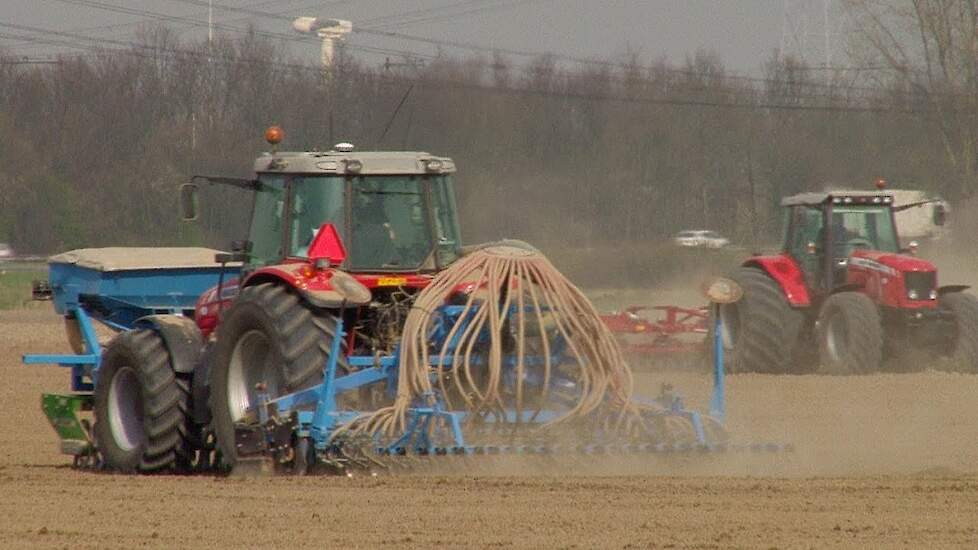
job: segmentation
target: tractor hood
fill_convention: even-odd
[[[850,265],[884,273],[892,276],[898,273],[913,272],[936,272],[935,266],[931,262],[912,256],[886,252],[863,250],[854,250],[849,261]]]

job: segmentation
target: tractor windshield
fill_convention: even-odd
[[[898,244],[889,207],[853,207],[837,206],[832,209],[833,227],[832,231],[836,242],[846,245],[846,255],[855,249],[867,249],[888,252],[898,252]]]
[[[832,259],[840,260],[846,258],[856,249],[876,250],[886,252],[898,252],[897,238],[889,206],[863,206],[835,205],[832,210],[830,226],[826,226],[825,209],[823,205],[799,205],[789,209],[787,215],[785,248],[801,265],[803,271],[811,277],[815,277],[822,272],[820,267],[825,256],[825,246],[829,245]],[[825,241],[830,230],[831,242]]]

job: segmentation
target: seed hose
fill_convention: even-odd
[[[392,404],[363,415],[336,431],[337,435],[347,431],[394,436],[407,430],[409,411],[414,406],[435,406],[439,396],[447,410],[468,410],[467,422],[516,432],[531,425],[540,430],[576,429],[583,425],[629,438],[641,438],[653,429],[642,413],[657,407],[632,402],[633,379],[618,344],[590,301],[543,254],[527,245],[504,242],[477,247],[434,278],[428,287],[419,293],[406,320],[400,342],[399,374],[396,396]],[[575,381],[574,395],[554,396],[551,386],[557,376]],[[563,407],[544,423],[537,420],[542,410],[551,410],[554,397],[562,398]],[[446,314],[442,306],[448,302],[459,306],[457,315],[445,322],[438,317]]]

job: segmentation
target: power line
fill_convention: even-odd
[[[97,31],[101,31],[139,26],[153,20],[153,18],[133,21],[87,27],[73,28],[66,29],[67,32],[82,33]],[[253,7],[294,2],[298,0],[264,0],[249,5]],[[24,42],[12,44],[5,46],[8,50],[17,49],[33,45],[33,41],[24,41]],[[207,14],[205,11],[186,15],[186,17],[200,17]],[[332,2],[327,2],[328,5],[344,3],[350,0],[335,0]],[[116,38],[133,33],[130,31],[120,34],[112,34]],[[324,3],[320,1],[315,3],[321,5]],[[48,0],[51,1],[59,1],[57,0]]]
[[[7,58],[7,59],[0,57],[0,65],[46,65],[61,64],[61,61],[56,59],[41,58],[33,57],[23,56],[21,57]]]
[[[829,112],[847,113],[871,113],[894,112],[909,114],[916,114],[929,109],[908,109],[885,105],[878,106],[834,105],[814,105],[799,103],[782,103],[751,101],[696,100],[687,98],[643,97],[598,93],[590,93],[519,88],[425,77],[394,77],[390,75],[377,75],[378,79],[412,84],[420,87],[429,86],[438,90],[453,89],[465,89],[504,95],[531,96],[604,102],[749,110],[765,109],[770,110]],[[157,47],[149,45],[106,39],[101,40],[70,33],[8,23],[0,23],[0,26],[29,32],[42,33],[79,40],[95,42],[97,44],[87,44],[61,40],[38,38],[43,42],[66,44],[76,48],[92,50],[98,53],[118,54],[157,59],[160,55],[193,57],[204,61],[229,65],[239,64],[250,64],[319,74],[319,68],[307,65],[283,63],[229,56],[216,56],[212,52]],[[128,50],[99,48],[99,42],[132,48]]]
[[[510,95],[552,97],[571,99],[624,103],[679,106],[706,107],[745,110],[767,109],[771,110],[866,113],[894,112],[908,114],[917,114],[928,109],[902,109],[891,106],[811,105],[761,102],[746,102],[637,97],[596,93],[558,92],[528,88],[516,88],[440,79],[402,77],[398,80],[419,86],[432,85],[440,89],[465,89]]]
[[[146,17],[154,20],[172,23],[184,24],[197,27],[208,27],[208,23],[187,17],[175,16],[140,9],[124,7],[95,0],[54,0],[62,3],[83,6],[113,12]],[[290,42],[313,43],[318,43],[317,39],[308,36],[258,30],[253,28],[249,29],[244,29],[222,23],[213,23],[213,28],[226,32],[241,34],[253,33],[262,36]],[[413,52],[361,45],[347,45],[350,49],[383,55],[405,55],[433,59],[434,56]]]
[[[436,14],[426,17],[377,24],[373,24],[373,28],[394,28],[420,24],[432,23],[455,19],[460,17],[505,9],[540,1],[541,0],[514,0],[507,3],[483,6],[469,9],[452,13]]]
[[[459,7],[468,6],[475,4],[484,4],[486,0],[464,0],[456,3],[428,8],[419,9],[361,20],[355,22],[358,26],[381,25],[390,22],[407,19],[420,16],[429,16],[441,12]]]
[[[392,31],[360,26],[362,22],[354,27],[354,34],[363,34],[458,49],[480,53],[502,54],[528,58],[550,57],[556,60],[578,64],[609,67],[628,70],[651,71],[665,70],[672,73],[695,77],[712,76],[699,71],[672,67],[664,68],[587,58],[547,52],[492,47],[466,42],[431,38]],[[291,21],[292,17],[257,10],[214,3],[213,6],[218,9],[278,20]],[[723,78],[758,84],[784,84],[784,80],[748,76],[731,73],[724,73]],[[807,87],[836,90],[840,86],[819,82],[805,82],[799,84]],[[386,49],[398,55],[435,58],[435,56],[398,50]],[[878,92],[878,88],[850,85],[845,87],[851,91]],[[491,7],[507,7],[539,0],[521,0],[504,5],[482,6],[476,9],[485,9]],[[170,0],[182,3],[201,6],[209,4],[204,0]],[[455,6],[472,4],[472,0],[451,5]],[[55,0],[85,2],[90,0]],[[365,48],[369,47],[358,44],[354,47]]]

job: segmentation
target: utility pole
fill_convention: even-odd
[[[823,20],[825,67],[827,71],[831,67],[832,59],[830,14],[831,0],[823,0]]]
[[[213,39],[213,0],[208,0],[208,45],[211,46]]]

